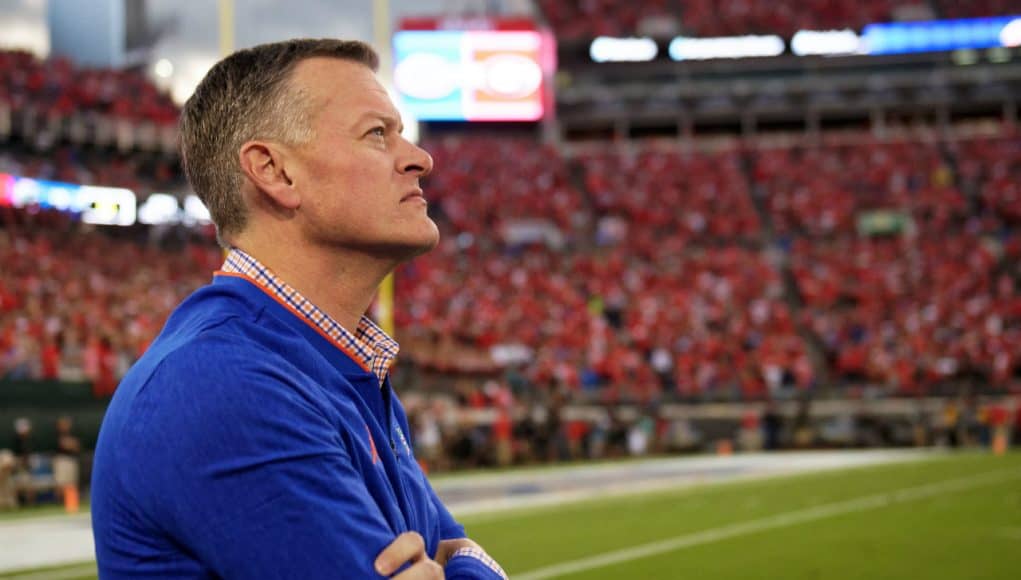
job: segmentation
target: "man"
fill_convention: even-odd
[[[378,57],[365,43],[329,40],[297,40],[243,49],[214,66],[183,108],[181,125],[182,155],[189,180],[210,211],[228,255],[221,272],[177,308],[160,335],[121,383],[104,419],[95,456],[91,511],[101,578],[379,578],[502,578],[503,572],[448,513],[421,472],[407,442],[408,422],[386,376],[399,346],[363,315],[383,278],[399,264],[434,247],[439,239],[418,181],[433,169],[430,155],[402,138],[399,115],[374,75]]]

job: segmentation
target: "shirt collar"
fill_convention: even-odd
[[[374,373],[382,385],[399,351],[399,344],[367,317],[363,315],[353,334],[254,258],[240,249],[232,248],[228,253],[221,269],[225,273],[242,274],[291,307],[312,325],[318,328],[340,348],[349,354],[364,368]]]

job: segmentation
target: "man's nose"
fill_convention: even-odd
[[[433,166],[433,160],[430,154],[420,147],[410,142],[407,142],[410,149],[409,153],[402,160],[398,169],[402,173],[417,173],[419,177],[423,177],[431,173]]]

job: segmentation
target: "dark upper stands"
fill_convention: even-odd
[[[755,34],[791,35],[799,30],[860,29],[869,23],[892,21],[898,7],[919,4],[910,0],[787,0],[779,2],[757,2],[753,0],[660,0],[640,2],[625,0],[541,0],[540,4],[544,14],[559,38],[564,41],[589,40],[597,36],[627,36],[663,33],[704,37]],[[948,13],[964,16],[1009,13],[1007,7],[1019,3],[990,1],[977,3],[985,6],[972,8],[969,3],[947,2]],[[968,8],[955,8],[967,4]]]

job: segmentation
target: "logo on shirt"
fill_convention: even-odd
[[[407,455],[410,456],[412,455],[412,451],[404,434],[399,424],[395,421],[393,426],[396,433]]]
[[[365,426],[370,444],[373,466],[379,461],[379,456],[370,430],[367,424]]]

